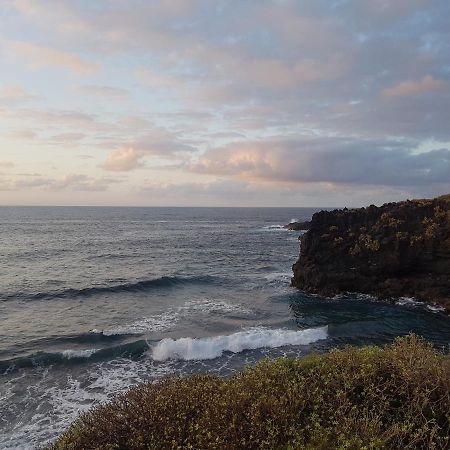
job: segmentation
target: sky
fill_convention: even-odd
[[[0,205],[243,206],[360,206],[404,199],[430,197],[450,192],[450,1],[439,0],[95,0],[0,0]]]

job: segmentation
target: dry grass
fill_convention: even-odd
[[[206,376],[171,379],[161,383],[137,386],[111,403],[96,408],[80,417],[49,449],[316,449],[445,449],[450,447],[450,357],[440,353],[412,334],[382,349],[376,347],[348,348],[323,355],[313,355],[300,360],[280,359],[272,362],[264,361],[229,379]]]

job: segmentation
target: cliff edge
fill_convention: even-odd
[[[343,292],[357,292],[370,294],[384,299],[411,296],[423,301],[440,304],[450,313],[450,194],[433,199],[409,200],[402,202],[385,204],[379,208],[373,205],[365,208],[322,211],[314,214],[308,231],[301,238],[300,258],[293,266],[292,285],[305,291],[326,296],[331,296]]]

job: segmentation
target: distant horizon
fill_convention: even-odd
[[[165,208],[213,208],[234,209],[261,208],[279,209],[302,208],[313,208],[332,209],[355,208],[367,207],[371,205],[380,206],[387,203],[391,203],[393,201],[387,201],[381,202],[360,205],[312,205],[308,206],[290,205],[279,206],[271,205],[191,205],[143,205],[107,204],[0,204],[0,207],[29,207],[62,208],[66,207],[81,208]],[[431,198],[435,197],[413,197],[409,198],[405,198],[397,201],[416,200]],[[438,197],[450,194],[450,190],[448,193],[439,194],[435,196]]]

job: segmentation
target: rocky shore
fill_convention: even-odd
[[[285,225],[285,228],[291,231],[305,231],[309,229],[310,225],[310,221],[306,221],[302,222],[290,222],[289,224]]]
[[[408,296],[424,301],[441,305],[450,313],[450,194],[433,199],[409,200],[396,203],[389,203],[379,207],[372,205],[365,208],[322,211],[313,215],[308,231],[301,238],[300,258],[293,266],[292,285],[305,291],[326,296],[331,296],[344,292],[359,292],[373,295],[381,299],[389,299]]]

